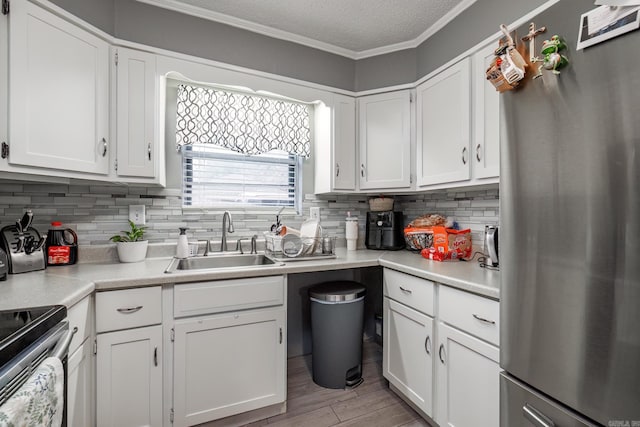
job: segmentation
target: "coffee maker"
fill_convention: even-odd
[[[404,225],[403,222],[403,213],[396,211],[384,211],[380,212],[370,211],[367,214],[365,245],[368,249],[383,250],[398,250],[404,248],[405,244],[403,232]]]

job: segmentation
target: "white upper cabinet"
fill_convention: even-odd
[[[315,194],[335,192],[335,191],[348,192],[356,190],[356,117],[355,98],[334,93],[333,98],[334,102],[332,108],[323,104],[315,106],[315,147],[314,151],[315,173]]]
[[[472,151],[472,175],[473,179],[495,178],[499,177],[500,116],[500,96],[493,86],[485,77],[485,72],[494,57],[494,53],[497,43],[492,43],[473,55],[473,75],[474,97],[473,105],[474,109],[474,145]]]
[[[360,157],[359,162],[360,190],[407,189],[411,187],[411,168],[410,164],[411,146],[411,98],[409,89],[408,90],[365,96],[358,99],[359,117],[359,147]]]
[[[100,38],[27,1],[18,0],[12,1],[9,17],[9,95],[9,163],[13,165],[60,170],[70,177],[78,177],[74,173],[106,175],[108,170],[110,144],[109,135],[109,44]]]
[[[114,49],[117,61],[113,61],[116,67],[116,97],[117,176],[125,177],[154,178],[158,175],[158,160],[161,159],[156,119],[157,92],[156,77],[156,56],[149,53],[119,47]]]
[[[334,155],[332,164],[334,168],[333,173],[333,188],[339,190],[356,190],[356,130],[355,99],[351,97],[337,95],[336,99],[334,115],[334,132],[333,153]]]
[[[469,150],[471,121],[470,59],[465,58],[426,81],[417,88],[417,145],[416,149],[417,159],[417,187],[468,180],[470,176],[470,154]]]

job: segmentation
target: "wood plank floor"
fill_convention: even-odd
[[[321,427],[338,426],[391,427],[396,426],[411,427],[428,426],[430,425],[388,388],[388,384],[382,375],[382,347],[373,342],[365,342],[363,349],[363,384],[351,390],[336,390],[323,388],[315,384],[312,379],[310,355],[288,359],[288,386],[287,413],[247,425],[251,427]]]

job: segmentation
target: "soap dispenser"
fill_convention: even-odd
[[[176,258],[180,258],[183,259],[189,257],[189,250],[188,239],[186,233],[186,231],[189,229],[185,227],[179,227],[180,233],[178,239],[176,253]]]

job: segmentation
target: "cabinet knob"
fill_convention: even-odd
[[[474,314],[471,315],[477,320],[481,322],[493,325],[497,324],[496,323],[495,321],[484,318]]]
[[[443,354],[445,353],[444,346],[442,343],[439,348],[439,358],[443,365],[445,362],[444,358],[446,355],[446,353],[444,357]]]
[[[479,163],[481,160],[481,144],[478,144],[476,148],[476,158]]]
[[[157,345],[154,349],[154,366],[158,367],[158,350]]]
[[[466,157],[467,151],[467,147],[463,147],[462,154],[462,161],[465,166],[467,163],[467,155]]]
[[[361,177],[364,178],[365,176],[365,168],[364,164],[361,164]]]
[[[151,161],[152,155],[151,147],[151,143],[149,143],[148,146],[147,155],[148,153],[148,160]]]
[[[425,350],[428,356],[429,355],[431,354],[431,343],[430,336],[427,336],[425,342]]]
[[[142,309],[143,307],[144,306],[140,305],[135,307],[122,308],[118,308],[117,311],[120,313],[125,314],[129,314],[134,313]]]
[[[107,146],[108,146],[107,142],[105,138],[103,138],[101,139],[102,145],[102,157],[105,157],[107,153]]]
[[[340,176],[339,175],[340,170],[339,165],[340,164],[336,163],[336,177]]]

